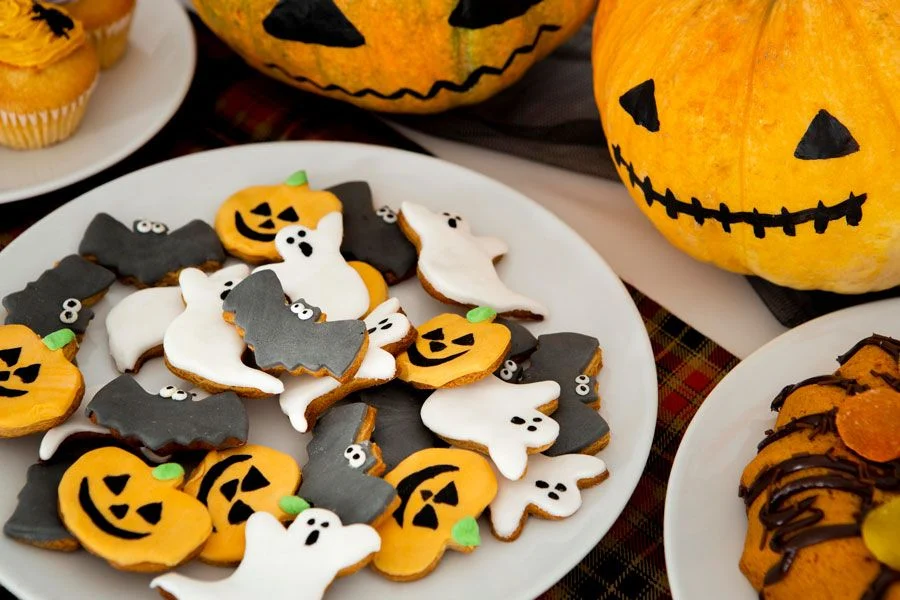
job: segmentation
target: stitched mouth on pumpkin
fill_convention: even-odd
[[[866,193],[856,195],[851,191],[846,199],[829,207],[820,200],[816,207],[789,212],[784,206],[779,213],[762,213],[755,208],[751,211],[732,212],[725,203],[721,203],[717,209],[703,206],[698,199],[692,197],[690,202],[680,201],[668,187],[662,194],[654,189],[649,174],[642,179],[638,176],[632,163],[623,158],[620,145],[613,145],[613,157],[616,165],[627,169],[630,185],[641,189],[648,207],[658,203],[664,207],[668,217],[676,220],[683,214],[691,217],[701,226],[709,219],[718,222],[726,233],[731,233],[732,224],[746,224],[752,226],[755,238],[765,238],[767,229],[781,229],[786,236],[796,236],[796,226],[812,222],[816,233],[821,234],[825,233],[830,223],[844,219],[849,226],[857,227],[862,219],[862,207],[868,198]]]
[[[501,67],[483,65],[472,71],[464,81],[460,82],[445,80],[437,80],[426,93],[408,88],[402,88],[390,93],[386,93],[368,88],[355,91],[351,91],[335,84],[322,85],[306,77],[292,74],[276,63],[266,63],[264,67],[275,70],[299,83],[311,85],[324,92],[336,92],[349,96],[359,98],[371,96],[384,100],[398,100],[409,96],[423,101],[432,99],[442,91],[446,91],[454,93],[466,93],[477,85],[485,76],[501,76],[513,65],[518,56],[531,54],[535,51],[539,44],[541,37],[546,33],[553,33],[558,31],[563,27],[552,24],[543,24],[539,27],[532,43],[515,48]]]

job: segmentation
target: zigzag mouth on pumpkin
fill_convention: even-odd
[[[785,235],[792,237],[796,236],[796,225],[812,222],[816,233],[823,234],[831,222],[846,219],[847,224],[854,227],[860,224],[862,217],[862,207],[868,198],[866,193],[856,195],[852,191],[846,199],[832,206],[827,206],[821,201],[813,208],[790,211],[783,207],[779,213],[762,213],[757,210],[733,212],[722,202],[717,209],[703,206],[697,198],[692,197],[690,202],[679,200],[669,188],[662,194],[653,188],[649,175],[642,179],[638,176],[632,163],[623,158],[620,145],[613,145],[613,157],[617,166],[623,167],[627,170],[631,186],[641,188],[648,206],[653,206],[654,202],[660,203],[665,209],[668,217],[677,220],[681,213],[692,217],[699,225],[703,225],[707,219],[718,222],[726,233],[731,233],[731,226],[735,224],[746,224],[752,226],[755,238],[765,238],[767,229],[781,229]]]
[[[272,63],[266,63],[265,67],[275,70],[299,83],[311,85],[324,92],[338,92],[345,95],[357,98],[372,96],[384,100],[398,100],[409,96],[423,101],[433,99],[439,93],[444,90],[455,93],[465,93],[473,88],[486,76],[499,76],[505,73],[513,64],[518,56],[530,54],[535,51],[544,33],[552,33],[561,30],[561,25],[544,24],[539,27],[533,42],[527,45],[514,49],[502,67],[482,66],[477,68],[461,83],[445,80],[439,80],[434,83],[428,92],[424,93],[408,88],[403,88],[391,93],[385,93],[369,88],[356,91],[351,91],[335,84],[322,85],[306,77],[292,74],[279,65]]]

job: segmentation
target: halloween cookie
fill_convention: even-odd
[[[299,171],[289,176],[282,184],[248,187],[229,197],[219,208],[215,221],[215,229],[225,249],[231,254],[245,261],[255,264],[280,260],[280,256],[275,244],[276,234],[283,228],[294,224],[312,228],[316,227],[320,219],[327,214],[341,211],[341,204],[336,195],[327,191],[314,191],[309,186],[306,171]]]
[[[358,274],[363,281],[368,293],[369,303],[365,313],[367,315],[390,297],[388,285],[383,276],[373,267],[367,263],[356,261],[352,261],[347,264],[352,267]]]
[[[610,426],[598,413],[600,399],[597,393],[596,376],[602,365],[602,356],[597,339],[586,335],[568,332],[540,335],[537,349],[530,357],[527,368],[519,369],[521,382],[556,381],[560,386],[559,405],[552,418],[559,424],[560,432],[554,444],[544,452],[551,456],[579,453],[593,455],[600,451],[610,442]]]
[[[174,462],[151,468],[138,458],[121,449],[111,447],[94,450],[81,457],[66,471],[59,485],[59,511],[64,525],[88,551],[106,560],[114,567],[128,571],[151,572],[173,568],[189,560],[198,553],[212,531],[212,522],[205,506],[193,497],[180,491],[185,471]]]
[[[349,382],[359,369],[368,346],[367,326],[362,320],[324,321],[322,311],[300,299],[288,305],[285,300],[285,294],[276,275],[270,271],[261,271],[253,274],[233,289],[224,302],[225,319],[236,325],[246,344],[253,350],[256,363],[263,369],[277,373],[287,372],[297,376],[307,373],[317,376],[330,376],[342,382]]]
[[[180,289],[186,305],[185,310],[167,327],[163,340],[164,353],[166,366],[176,375],[212,392],[233,391],[244,397],[259,398],[281,393],[284,385],[276,378],[262,371],[245,365],[242,359],[246,346],[238,331],[223,319],[223,302],[250,271],[245,265],[233,265],[208,276],[198,269],[185,269],[179,277]]]
[[[144,447],[157,454],[169,454],[180,450],[223,449],[246,444],[250,424],[244,405],[234,392],[226,392],[204,398],[171,385],[161,388],[158,393],[147,392],[131,375],[121,375],[99,390],[87,405],[86,413],[92,422],[109,429],[112,435],[134,445]]]
[[[171,231],[165,224],[146,220],[136,220],[130,228],[105,213],[99,213],[89,225],[79,246],[79,254],[115,272],[123,283],[134,285],[141,288],[177,284],[180,271],[187,267],[196,267],[205,271],[211,271],[220,267],[225,258],[225,254],[214,230],[206,222],[195,220],[178,229]]]
[[[389,206],[383,205],[377,208],[373,205],[372,192],[368,183],[361,181],[351,181],[334,186],[328,189],[338,197],[343,205],[344,236],[341,246],[341,253],[349,260],[357,260],[366,262],[381,272],[390,286],[412,276],[415,270],[417,255],[415,248],[399,228],[397,215]]]
[[[397,357],[398,378],[422,389],[431,389],[462,386],[487,377],[501,365],[510,347],[511,331],[502,325],[490,322],[494,315],[493,311],[485,308],[470,310],[466,318],[450,313],[442,314],[419,326],[418,337],[403,354]]]
[[[124,298],[111,309],[107,316],[106,323],[110,353],[119,372],[138,372],[143,364],[149,359],[163,355],[164,351],[163,344],[165,332],[171,323],[184,312],[185,308],[180,287],[163,287],[139,290]]]
[[[332,405],[354,391],[378,385],[393,379],[396,373],[395,357],[392,353],[410,344],[417,333],[401,310],[399,300],[392,298],[375,309],[364,321],[368,335],[368,346],[360,367],[351,380],[345,383],[331,377],[313,377],[305,374],[298,377],[286,376],[283,380],[285,388],[279,399],[282,411],[290,417],[292,426],[298,431],[305,432],[314,424],[317,417],[322,414]]]
[[[490,503],[490,517],[492,532],[501,540],[512,541],[518,538],[522,531],[529,515],[555,520],[563,519],[572,515],[581,507],[581,489],[598,485],[609,476],[604,461],[596,457],[579,454],[573,454],[550,457],[542,454],[536,454],[529,457],[526,475],[516,482],[500,477],[497,497]]]
[[[510,330],[511,338],[510,348],[503,362],[494,374],[505,381],[512,382],[518,382],[522,375],[522,364],[534,351],[537,347],[537,338],[527,329],[523,325],[511,320],[499,318],[494,321]]]
[[[500,279],[493,264],[507,252],[507,245],[497,238],[474,236],[467,222],[457,215],[445,213],[439,215],[418,204],[403,202],[399,218],[400,228],[418,250],[418,276],[425,290],[441,302],[471,307],[490,306],[502,315],[523,319],[542,320],[548,313],[546,308],[539,303],[509,289]]]
[[[293,225],[281,229],[276,236],[275,244],[282,261],[257,267],[253,272],[270,271],[277,275],[287,296],[293,301],[303,299],[306,303],[320,308],[329,320],[358,319],[366,313],[369,305],[369,293],[364,281],[357,271],[347,263],[341,254],[340,247],[343,234],[342,214],[335,212],[321,218],[316,229]]]
[[[43,436],[39,448],[39,458],[43,461],[50,461],[66,441],[98,437],[107,437],[111,436],[109,429],[93,423],[87,416],[84,409],[89,403],[93,397],[103,386],[92,386],[86,389],[78,407],[66,421],[46,431]]]
[[[362,524],[344,525],[338,515],[320,508],[307,508],[287,528],[273,516],[264,512],[254,513],[246,524],[246,551],[242,562],[229,578],[213,582],[196,580],[174,573],[158,576],[149,586],[160,591],[165,597],[180,600],[224,600],[265,597],[270,600],[319,600],[336,577],[349,575],[366,566],[381,546],[380,538],[372,527]]]
[[[65,421],[79,407],[84,391],[84,383],[81,371],[66,358],[65,348],[74,343],[75,335],[71,330],[63,329],[41,338],[24,325],[2,325],[0,329],[0,413],[0,438],[14,438],[45,431]]]
[[[559,433],[559,425],[548,415],[556,409],[561,387],[555,382],[549,381],[527,384],[511,384],[494,377],[488,377],[478,382],[462,387],[436,390],[422,405],[421,418],[426,427],[452,445],[479,451],[488,454],[502,475],[509,479],[518,480],[525,474],[528,455],[542,452],[553,444]]]
[[[478,454],[462,449],[423,449],[407,458],[385,476],[385,481],[396,487],[401,505],[377,528],[383,543],[372,564],[376,571],[388,578],[399,581],[412,581],[425,576],[436,568],[447,547],[462,552],[472,552],[481,542],[479,528],[476,520],[497,494],[497,480],[488,462]]]
[[[212,564],[225,566],[237,564],[244,555],[246,522],[256,512],[272,513],[281,521],[292,521],[295,514],[285,511],[283,507],[289,508],[291,501],[284,501],[285,497],[293,496],[300,482],[300,468],[291,456],[267,447],[256,445],[248,445],[236,449],[209,452],[193,471],[184,486],[184,491],[195,497],[208,508],[213,522],[213,532],[199,556],[200,560]]]
[[[51,464],[34,464],[28,468],[26,484],[19,493],[16,509],[4,526],[3,534],[19,542],[45,549],[69,552],[76,550],[81,546],[62,524],[59,517],[57,489],[64,474],[74,461],[70,460]]]
[[[378,477],[385,471],[378,447],[369,440],[375,421],[375,410],[363,404],[352,404],[333,408],[321,418],[313,432],[313,437],[307,447],[308,461],[303,467],[303,480],[297,495],[307,500],[313,506],[332,510],[346,523],[365,523],[378,525],[397,504],[397,494],[391,485]]]
[[[23,290],[4,297],[2,303],[8,312],[5,323],[25,325],[40,336],[46,336],[62,328],[69,328],[81,337],[95,314],[89,307],[100,300],[115,280],[115,276],[112,272],[77,255],[70,255],[61,260],[55,267],[46,271],[35,281],[28,284]]]

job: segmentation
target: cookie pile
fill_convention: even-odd
[[[302,170],[280,184],[239,190],[221,205],[213,227],[199,220],[173,230],[158,221],[138,220],[129,226],[101,213],[87,227],[77,254],[65,258],[23,289],[2,299],[8,314],[0,332],[0,438],[43,433],[39,462],[31,467],[16,510],[3,527],[6,536],[45,549],[71,551],[82,547],[119,569],[142,572],[167,571],[194,559],[238,569],[219,583],[197,581],[169,572],[150,584],[168,597],[255,596],[262,586],[277,597],[319,598],[334,578],[368,566],[398,582],[420,579],[436,567],[447,548],[470,553],[482,543],[477,518],[487,509],[492,533],[504,542],[519,538],[529,515],[560,520],[581,507],[581,489],[601,483],[609,474],[603,460],[593,456],[609,442],[609,426],[600,415],[596,377],[603,364],[598,340],[575,332],[534,335],[516,319],[542,320],[548,313],[541,304],[506,287],[493,266],[509,249],[500,239],[475,235],[463,217],[404,202],[399,212],[374,205],[369,184],[351,181],[326,190],[312,190]],[[111,358],[121,375],[109,382],[85,382],[74,360],[93,315],[91,308],[116,280],[139,288],[110,309],[106,322]],[[302,468],[290,455],[248,441],[247,401],[278,402],[295,431],[312,434]],[[464,307],[465,314],[443,313],[415,328],[388,287],[416,274],[426,292],[445,303]],[[133,377],[147,361],[162,358],[175,383],[148,392]]]

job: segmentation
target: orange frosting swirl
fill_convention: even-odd
[[[1,0],[0,5],[0,62],[20,67],[31,67],[42,68],[66,57],[81,46],[85,39],[84,29],[80,22],[71,19],[65,10],[56,6],[30,0]]]

